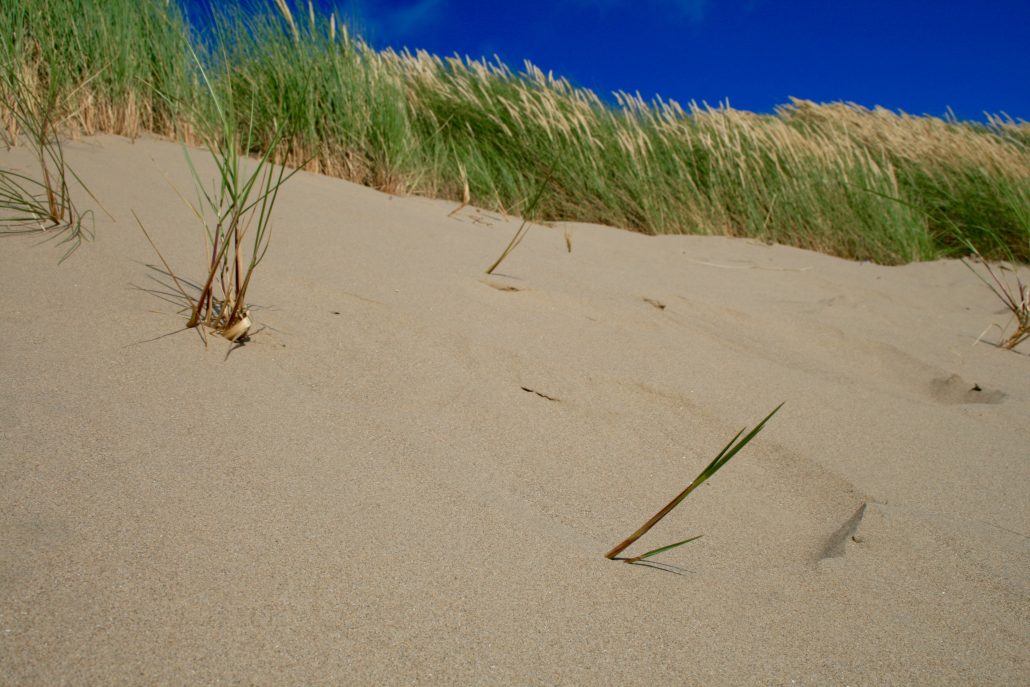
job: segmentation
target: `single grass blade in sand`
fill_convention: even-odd
[[[557,162],[557,160],[552,164],[546,176],[540,185],[534,197],[523,214],[525,218],[507,246],[494,263],[486,269],[486,274],[491,274],[521,242],[527,232],[530,224],[528,217],[531,216],[542,198],[545,191],[553,176]]]
[[[678,495],[635,532],[607,553],[605,558],[614,559],[623,551],[634,543],[684,500],[690,493],[718,471],[758,434],[783,405],[782,402],[742,439],[743,429],[728,443],[702,472]],[[685,540],[653,550],[639,556],[623,559],[626,563],[634,563],[700,538],[696,536]]]

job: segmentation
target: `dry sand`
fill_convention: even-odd
[[[261,331],[228,357],[224,341],[205,348],[192,331],[155,339],[182,326],[171,305],[150,292],[166,281],[129,211],[137,211],[170,261],[184,276],[199,277],[203,247],[194,218],[169,185],[192,188],[180,148],[167,142],[99,137],[68,145],[68,157],[117,221],[98,216],[96,238],[59,267],[59,250],[22,237],[0,241],[0,680],[1,684],[509,684],[1012,685],[1028,683],[1030,356],[974,342],[988,324],[1006,322],[998,301],[957,261],[889,267],[855,263],[796,249],[722,237],[649,237],[598,226],[573,225],[570,255],[559,227],[536,227],[494,276],[482,274],[516,229],[518,221],[436,200],[394,197],[333,179],[301,173],[282,191],[272,247],[250,294]],[[787,402],[754,443],[630,551],[640,551],[703,532],[705,538],[660,556],[667,570],[610,562],[602,556],[682,488],[737,430]],[[5,165],[29,164],[26,150],[0,154]]]

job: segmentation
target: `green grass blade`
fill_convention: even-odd
[[[613,559],[647,532],[685,499],[688,495],[716,472],[745,446],[763,429],[765,425],[782,407],[785,403],[781,403],[760,422],[754,429],[737,443],[737,439],[744,433],[743,428],[716,457],[686,488],[635,532],[607,553],[606,558]]]
[[[625,562],[630,563],[635,563],[661,553],[665,552],[696,540],[704,536],[702,535],[697,535],[676,543],[661,547],[635,557],[627,559]]]
[[[534,196],[524,212],[524,220],[507,246],[501,254],[486,270],[486,274],[491,274],[521,242],[528,230],[530,222],[528,218],[535,210],[542,198],[545,190],[552,179],[558,160],[559,159],[555,158],[542,182],[540,184]]]
[[[783,404],[783,402],[772,411],[750,432],[734,446],[719,457],[702,475],[701,483],[713,475],[720,469],[745,446],[761,431],[769,420],[779,411]]]

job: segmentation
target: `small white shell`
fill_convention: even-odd
[[[238,320],[234,325],[221,332],[222,336],[230,341],[234,342],[246,335],[252,325],[252,321],[246,313],[242,318]]]

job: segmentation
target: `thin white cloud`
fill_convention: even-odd
[[[402,40],[410,37],[417,33],[442,21],[446,8],[447,0],[410,0],[394,7],[387,7],[373,0],[352,0],[348,5],[348,10],[345,14],[361,31],[365,37],[374,39],[378,36],[388,36]]]
[[[705,17],[710,0],[566,0],[570,4],[574,4],[579,6],[604,10],[619,6],[638,5],[643,5],[672,11],[693,22],[701,22]]]
[[[409,35],[414,32],[438,21],[442,16],[442,10],[446,0],[418,0],[406,6],[398,8],[389,13],[388,17],[383,18],[384,23],[388,22],[392,31],[399,35]]]
[[[704,18],[708,4],[707,0],[659,0],[660,4],[670,5],[682,13],[692,21],[699,22]]]

